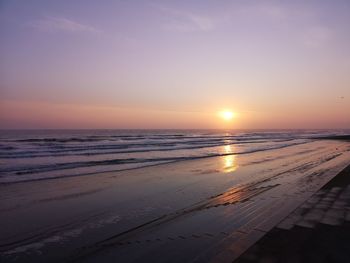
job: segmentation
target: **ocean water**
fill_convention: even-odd
[[[246,154],[259,151],[266,151],[309,142],[320,136],[343,134],[349,132],[344,130],[308,130],[236,131],[195,130],[10,130],[2,130],[0,134],[0,183],[10,183],[62,177],[86,175],[104,172],[117,171],[166,163],[234,154]]]

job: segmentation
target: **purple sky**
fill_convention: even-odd
[[[245,1],[204,0],[199,1],[30,1],[2,0],[0,4],[0,128],[229,128],[350,128],[350,1]],[[217,117],[217,112],[224,109],[230,109],[236,112],[237,118],[226,124]]]

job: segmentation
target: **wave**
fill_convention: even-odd
[[[166,151],[183,150],[194,149],[207,148],[219,146],[232,145],[232,143],[228,143],[222,142],[218,143],[208,142],[203,143],[185,146],[179,146],[179,144],[152,144],[128,145],[123,147],[111,145],[107,147],[95,146],[74,148],[49,150],[33,151],[9,152],[0,152],[0,157],[5,159],[10,158],[31,158],[40,157],[57,156],[55,157],[64,156],[82,156],[103,155],[107,154],[130,153],[136,153],[158,151]],[[236,143],[235,145],[239,145],[252,143],[256,144],[269,142],[265,140],[261,140],[259,141],[241,141]],[[289,139],[287,140],[281,140],[275,141],[276,143],[283,142],[291,141],[294,139]],[[155,146],[160,146],[162,147],[152,148]],[[113,150],[111,151],[102,151],[104,150]],[[141,147],[143,148],[136,148]]]
[[[94,167],[119,166],[123,164],[137,164],[138,166],[133,166],[125,168],[109,170],[110,171],[118,171],[132,169],[140,166],[145,167],[151,165],[168,163],[173,162],[185,161],[205,158],[232,155],[245,154],[276,149],[279,149],[295,145],[298,145],[310,142],[305,140],[292,143],[279,145],[270,145],[269,147],[259,148],[251,148],[245,151],[225,153],[208,153],[204,155],[190,156],[159,157],[155,158],[133,158],[115,159],[95,161],[80,162],[62,163],[38,165],[25,167],[12,167],[0,170],[0,183],[8,182],[8,180],[2,180],[1,178],[5,174],[9,175],[10,173],[19,176],[32,174],[41,175],[36,178],[29,179],[25,177],[16,179],[17,182],[48,179],[53,177],[45,177],[45,173],[55,171],[71,170],[72,169]],[[73,176],[68,173],[59,177],[68,177]],[[97,171],[93,173],[98,173],[102,171]],[[85,174],[92,174],[91,172]],[[83,173],[79,175],[84,175]]]
[[[188,140],[166,141],[156,142],[144,140],[143,142],[131,143],[120,142],[116,144],[96,144],[92,145],[88,144],[68,145],[60,145],[48,143],[25,147],[25,150],[21,149],[18,149],[14,151],[7,151],[10,149],[5,149],[5,151],[0,148],[0,158],[22,158],[29,157],[27,158],[42,157],[48,155],[62,156],[66,155],[94,155],[105,154],[100,150],[118,150],[113,153],[125,153],[151,151],[163,151],[183,149],[192,149],[230,144],[237,143],[235,144],[252,143],[263,143],[269,141],[280,142],[293,140],[295,138],[285,138],[281,137],[268,140],[257,137],[251,137],[247,138],[227,136],[225,137],[206,138],[199,140]],[[12,150],[17,149],[12,146]]]
[[[162,163],[173,162],[231,154],[242,154],[281,148],[310,141],[310,138],[318,138],[321,134],[326,135],[337,133],[333,131],[252,131],[248,132],[196,131],[191,130],[185,131],[142,131],[138,130],[122,131],[61,131],[18,131],[12,132],[0,131],[0,183],[68,176],[75,175],[96,173],[102,171],[131,169],[136,167],[153,165]],[[228,153],[225,147],[231,148]]]

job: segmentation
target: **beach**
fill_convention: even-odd
[[[284,1],[272,0],[232,1],[193,0],[161,1],[92,1],[46,0],[24,1],[0,0],[0,263],[226,263],[350,263],[350,251],[350,1]]]
[[[133,169],[100,173],[83,176],[72,176],[46,180],[37,180],[0,184],[0,207],[1,211],[0,226],[0,253],[2,262],[101,262],[105,261],[132,262],[231,262],[239,256],[324,186],[350,163],[350,143],[345,140],[330,140],[310,139],[300,143],[259,151],[252,151],[241,154],[224,154],[220,156],[197,158]]]

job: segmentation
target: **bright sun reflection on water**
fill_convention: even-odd
[[[231,145],[225,145],[224,148],[225,153],[232,153],[232,149]]]
[[[238,165],[236,163],[236,156],[234,155],[227,155],[223,156],[223,167],[222,171],[226,173],[232,172],[236,170],[238,167]],[[233,146],[229,145],[225,145],[224,148],[224,153],[227,154],[233,153]]]

